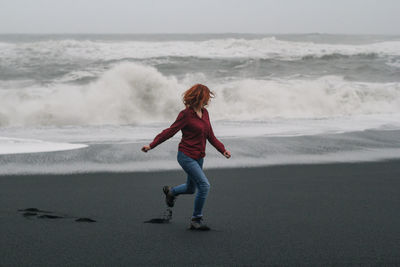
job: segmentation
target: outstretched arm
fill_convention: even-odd
[[[210,129],[209,134],[207,137],[208,141],[221,153],[227,158],[230,158],[231,155],[229,151],[225,149],[225,148],[222,142],[221,142],[215,137],[210,121]]]
[[[165,129],[154,138],[153,142],[150,143],[149,146],[145,146],[141,149],[145,152],[146,152],[150,149],[152,149],[163,142],[172,137],[180,130],[185,126],[187,122],[185,112],[181,111],[178,115],[175,121],[170,127]]]

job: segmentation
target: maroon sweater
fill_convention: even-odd
[[[205,156],[206,139],[221,153],[225,153],[225,146],[215,137],[211,126],[207,109],[202,108],[202,118],[200,118],[192,108],[188,107],[179,113],[174,123],[168,128],[164,130],[154,138],[154,141],[149,145],[152,149],[173,136],[180,130],[182,130],[182,138],[178,150],[190,157],[197,160]]]

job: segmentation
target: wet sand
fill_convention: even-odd
[[[212,229],[206,233],[187,230],[192,211],[194,195],[182,195],[178,197],[170,223],[162,224],[142,223],[161,216],[166,209],[162,191],[162,185],[176,185],[185,181],[184,171],[174,171],[139,173],[105,173],[64,175],[0,176],[0,266],[152,266],[156,265],[187,266],[200,265],[295,266],[346,266],[351,265],[374,266],[400,266],[400,160],[368,163],[277,166],[272,167],[208,170],[205,162],[206,173],[211,183],[211,190],[204,209],[205,220]],[[38,217],[49,214],[59,218]],[[30,210],[23,211],[28,208],[35,208],[41,211]],[[23,216],[26,212],[35,214]]]

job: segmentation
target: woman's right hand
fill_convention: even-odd
[[[229,159],[231,156],[231,155],[230,151],[226,150],[223,154],[225,157]]]
[[[146,152],[152,149],[151,148],[151,147],[147,145],[146,145],[144,146],[143,146],[141,150],[144,152]]]

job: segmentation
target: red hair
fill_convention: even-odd
[[[190,89],[186,90],[183,94],[183,103],[187,106],[192,107],[197,109],[207,105],[209,100],[215,96],[213,92],[206,86],[201,84],[194,84]]]

